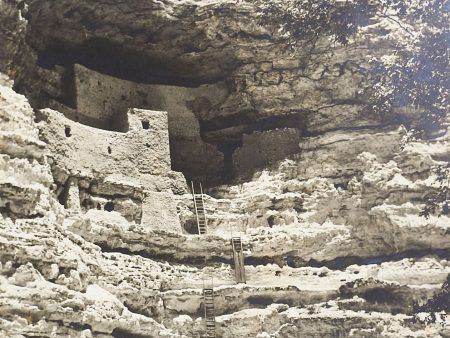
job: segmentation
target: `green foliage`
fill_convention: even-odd
[[[437,177],[436,181],[438,185],[438,187],[436,191],[429,192],[425,197],[425,206],[421,212],[421,216],[425,216],[428,219],[430,215],[437,214],[438,216],[445,215],[449,215],[450,213],[450,163],[446,163],[448,164],[438,166],[434,171]]]
[[[367,107],[373,112],[383,116],[389,115],[395,108],[411,106],[420,111],[420,117],[413,127],[420,133],[424,131],[427,136],[441,129],[443,120],[450,107],[450,0],[351,0],[347,1],[333,0],[293,0],[285,2],[277,1],[266,1],[261,7],[261,24],[275,26],[286,39],[288,45],[294,49],[301,43],[315,43],[319,37],[328,36],[331,44],[348,44],[351,38],[362,28],[368,26],[374,19],[386,19],[404,33],[404,38],[390,37],[395,47],[380,57],[374,50],[371,60],[371,66],[367,73],[366,95],[370,98]]]
[[[295,46],[297,41],[302,40],[313,40],[324,35],[329,35],[332,41],[344,44],[348,43],[350,37],[358,31],[359,27],[367,24],[375,9],[368,1],[362,0],[354,2],[338,3],[337,1],[309,0],[295,0],[291,1],[281,2],[267,1],[261,7],[261,23],[265,25],[269,25],[273,24],[278,25],[280,29],[285,35],[292,46]]]
[[[450,0],[289,0],[287,1],[266,1],[261,9],[261,23],[274,27],[285,37],[287,45],[295,49],[310,44],[314,45],[319,38],[328,37],[330,44],[349,44],[352,38],[363,28],[380,19],[388,20],[394,29],[385,33],[384,41],[388,40],[392,44],[382,52],[368,49],[368,55],[371,59],[366,75],[365,96],[369,98],[367,104],[368,110],[380,116],[388,116],[401,107],[413,108],[420,116],[408,126],[411,137],[435,137],[445,130],[444,122],[450,110]],[[450,215],[450,163],[435,168],[437,188],[424,197],[425,205],[420,215],[427,218],[431,215]],[[414,304],[414,320],[429,323],[437,321],[438,316],[450,312],[450,274],[440,292],[423,305]],[[421,319],[417,314],[421,312],[429,313]],[[401,39],[395,31],[403,33]]]
[[[432,323],[436,323],[439,316],[441,320],[444,324],[446,313],[450,312],[450,274],[446,280],[443,284],[440,291],[436,293],[433,297],[420,306],[417,302],[413,302],[413,322],[421,322],[427,324]],[[424,316],[420,316],[419,313],[428,313]]]
[[[363,28],[380,19],[387,20],[393,28],[387,32],[380,32],[384,41],[389,41],[389,47],[382,51],[367,49],[367,56],[370,60],[370,66],[365,71],[367,81],[364,90],[367,100],[367,110],[379,116],[391,116],[399,108],[404,107],[418,111],[418,118],[406,122],[407,126],[414,137],[430,138],[440,136],[445,130],[445,119],[450,110],[450,0],[290,0],[286,1],[266,1],[261,7],[261,23],[275,28],[285,37],[287,45],[295,49],[315,42],[321,37],[328,37],[330,44],[349,44],[352,38]],[[438,189],[427,194],[424,199],[425,205],[421,215],[428,217],[433,214],[442,215],[449,214],[450,192],[449,184],[450,164],[436,168]]]

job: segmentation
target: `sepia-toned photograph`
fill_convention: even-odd
[[[0,338],[450,338],[450,0],[0,0]]]

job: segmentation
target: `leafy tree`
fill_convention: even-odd
[[[445,321],[446,313],[450,312],[450,275],[449,275],[443,285],[440,291],[438,292],[430,299],[424,304],[420,305],[416,302],[413,303],[413,311],[414,313],[413,318],[414,322],[435,323],[440,316],[441,321]],[[421,317],[419,313],[427,313],[426,315]]]
[[[383,19],[391,23],[396,29],[391,31],[390,41],[396,46],[383,54],[373,50],[370,66],[366,70],[365,92],[367,99],[367,110],[385,117],[392,116],[401,108],[414,109],[418,114],[416,119],[403,121],[416,137],[426,138],[440,136],[445,130],[445,121],[450,108],[450,0],[290,0],[286,1],[266,1],[261,4],[261,24],[273,26],[285,37],[287,45],[291,48],[299,48],[305,42],[313,44],[321,37],[328,36],[330,44],[349,44],[355,35],[374,21]],[[427,218],[432,214],[440,215],[449,213],[450,191],[449,183],[450,171],[450,164],[435,168],[438,179],[439,188],[425,196],[425,206],[421,214]]]
[[[445,215],[449,215],[450,213],[450,161],[444,165],[441,165],[435,168],[435,172],[437,177],[436,181],[438,185],[437,189],[426,194],[424,200],[425,198],[425,205],[423,209],[420,214],[428,219],[430,215],[437,214],[438,216]]]
[[[403,107],[414,109],[419,117],[411,121],[405,121],[413,137],[426,138],[439,136],[446,127],[446,119],[450,109],[450,0],[289,0],[284,2],[266,1],[261,7],[261,22],[265,25],[275,26],[285,38],[288,46],[295,49],[303,42],[315,43],[320,37],[328,36],[331,44],[349,44],[354,36],[373,21],[381,19],[387,20],[397,27],[397,32],[390,32],[395,47],[385,53],[371,55],[371,63],[367,70],[365,90],[368,110],[382,116],[390,116]],[[433,214],[440,216],[450,214],[450,162],[435,168],[437,188],[425,195],[422,216],[428,217]],[[450,274],[439,293],[422,305],[414,304],[415,320],[419,320],[418,312],[428,312],[423,320],[425,323],[436,322],[438,316],[450,311]],[[397,35],[398,31],[402,34],[401,38]]]

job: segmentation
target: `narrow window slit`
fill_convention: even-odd
[[[71,135],[71,128],[68,126],[66,126],[65,129],[65,135],[66,137],[70,137]]]

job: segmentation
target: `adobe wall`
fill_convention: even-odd
[[[49,155],[61,166],[72,173],[83,172],[85,176],[100,176],[104,177],[114,174],[120,174],[140,183],[142,175],[159,175],[166,176],[171,170],[167,113],[159,111],[152,111],[137,109],[130,109],[127,114],[128,132],[124,133],[108,131],[87,126],[73,121],[56,111],[46,109],[41,111],[43,121],[39,123],[40,131],[43,140],[47,141]]]
[[[285,128],[259,132],[243,135],[243,145],[236,150],[233,155],[233,164],[235,168],[241,172],[245,172],[254,168],[260,167],[285,158],[289,155],[294,154],[299,152],[300,130],[293,128]]]
[[[96,119],[104,121],[111,119],[116,113],[125,112],[130,108],[137,108],[154,110],[167,111],[171,136],[184,137],[196,137],[200,135],[200,128],[197,116],[201,111],[224,100],[227,93],[226,87],[219,85],[204,85],[197,87],[186,87],[167,85],[137,83],[99,73],[83,66],[76,64],[74,66],[76,110],[91,119]]]
[[[186,87],[166,85],[135,83],[96,72],[83,66],[75,64],[74,71],[76,92],[75,97],[77,116],[78,121],[94,126],[106,129],[122,131],[126,130],[120,122],[124,118],[123,113],[132,107],[146,109],[167,111],[172,156],[174,169],[192,175],[199,173],[217,175],[217,171],[223,169],[223,154],[212,145],[203,141],[200,135],[199,117],[213,106],[218,105],[226,99],[228,91],[224,84],[202,85],[198,87]]]
[[[70,213],[86,213],[94,209],[96,213],[113,212],[118,213],[127,220],[152,228],[175,232],[182,232],[171,188],[185,185],[183,175],[171,171],[167,112],[131,109],[127,113],[127,133],[108,131],[95,128],[73,121],[56,111],[46,109],[39,112],[41,121],[38,125],[41,137],[47,144],[48,155],[57,187],[55,193],[59,200]]]

